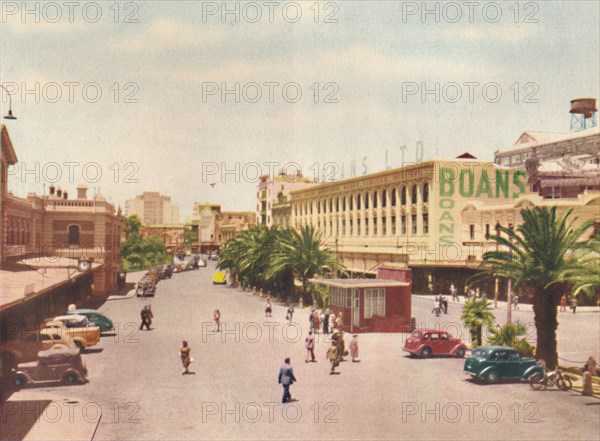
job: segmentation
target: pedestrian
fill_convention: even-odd
[[[350,351],[350,355],[352,359],[352,362],[359,362],[358,357],[358,335],[354,334],[349,346]]]
[[[436,317],[439,317],[440,314],[441,304],[437,297],[437,295],[434,299],[434,306],[432,310],[432,313],[435,313]]]
[[[339,361],[345,361],[344,357],[345,353],[345,344],[344,340],[343,333],[341,330],[337,330],[332,336],[332,340],[335,344],[337,348],[337,352]]]
[[[327,353],[327,357],[330,362],[331,366],[330,375],[336,374],[335,369],[335,368],[339,366],[339,363],[338,348],[333,340],[332,339],[332,343],[330,347],[328,348]]]
[[[311,311],[309,315],[309,330],[311,330],[311,332],[314,328],[314,320],[315,310],[313,309],[311,309]]]
[[[457,294],[457,290],[454,285],[455,284],[451,284],[449,291],[453,301],[459,301],[458,295]]]
[[[514,310],[518,310],[519,308],[519,299],[518,295],[515,295],[513,299],[513,308]]]
[[[293,383],[297,381],[292,370],[290,358],[286,358],[283,364],[280,369],[278,379],[278,383],[283,385],[283,392],[282,403],[286,403],[292,400],[290,391],[290,387]]]
[[[441,295],[440,294],[441,300],[441,304],[443,307],[445,315],[446,314],[448,313],[448,302],[446,297]]]
[[[267,317],[271,317],[272,310],[272,306],[270,300],[270,298],[268,298],[267,301],[267,303],[265,311],[265,316]]]
[[[320,312],[317,310],[316,310],[313,317],[313,327],[315,334],[318,334],[319,333],[320,325],[321,327]]]
[[[304,305],[303,303],[303,299],[302,296],[299,300],[299,308],[302,309]]]
[[[184,341],[182,342],[182,346],[180,349],[180,355],[182,363],[183,368],[182,375],[191,373],[189,371],[189,366],[193,360],[190,355],[191,351],[191,349],[188,345],[188,341]]]
[[[292,321],[294,312],[294,308],[293,305],[290,304],[287,311],[286,319],[290,322]]]
[[[329,320],[330,316],[329,309],[325,309],[324,313],[323,322],[323,332],[326,336],[329,332],[328,333],[329,328]]]
[[[309,333],[306,339],[305,340],[305,346],[307,350],[307,352],[305,360],[306,364],[309,360],[308,357],[311,356],[311,362],[316,362],[314,352],[315,338],[313,334],[313,331],[309,331]]]
[[[149,330],[151,329],[149,319],[150,319],[148,311],[148,307],[147,305],[142,308],[142,309],[140,313],[141,319],[142,321],[140,326],[140,330],[143,330],[143,327],[146,326],[146,329]]]
[[[571,307],[573,311],[573,315],[574,313],[575,315],[578,302],[576,297],[574,296],[573,296],[571,304]]]
[[[220,330],[221,318],[221,314],[218,308],[214,313],[214,319],[216,326],[216,331],[219,332]]]
[[[339,331],[343,330],[342,329],[343,323],[343,318],[341,310],[338,314],[337,318],[335,320],[335,328]]]
[[[566,294],[564,294],[561,296],[560,303],[560,312],[566,312],[567,302],[567,298]]]

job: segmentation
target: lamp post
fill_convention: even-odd
[[[511,293],[512,287],[512,280],[509,276],[507,283],[507,324],[512,323],[512,291]],[[509,224],[508,228],[512,233],[513,229],[513,224]],[[512,259],[512,249],[509,249],[509,254]],[[509,240],[512,245],[512,236],[509,236]]]
[[[17,119],[12,113],[12,100],[11,95],[8,90],[4,86],[0,84],[0,87],[5,90],[7,95],[8,95],[9,101],[9,110],[7,115],[3,117],[5,118],[4,119],[12,120],[16,120]]]

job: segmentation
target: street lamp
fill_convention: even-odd
[[[12,120],[16,120],[17,119],[12,113],[12,102],[11,95],[7,89],[2,85],[0,83],[0,87],[5,90],[8,96],[9,100],[9,110],[7,115],[3,117],[5,118],[4,119]]]

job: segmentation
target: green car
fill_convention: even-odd
[[[497,383],[501,378],[516,379],[528,379],[532,374],[539,373],[543,375],[544,371],[542,367],[537,364],[535,359],[530,357],[522,357],[517,350],[509,347],[499,346],[482,346],[473,350],[471,355],[466,360],[464,366],[464,371],[476,379],[484,380],[490,383]]]
[[[92,326],[96,326],[100,328],[100,332],[105,332],[113,330],[114,326],[112,321],[108,317],[102,313],[96,310],[86,309],[76,309],[71,311],[67,311],[65,315],[82,315],[87,317],[89,322]]]

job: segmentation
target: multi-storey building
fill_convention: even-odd
[[[545,200],[528,188],[528,176],[524,170],[497,166],[493,163],[474,159],[457,159],[453,160],[433,160],[373,174],[298,190],[291,192],[292,225],[296,227],[311,224],[321,232],[326,243],[340,253],[346,266],[352,273],[373,274],[384,264],[403,264],[413,268],[415,290],[419,291],[448,289],[451,282],[462,285],[481,263],[482,255],[492,244],[486,239],[498,224],[506,226],[520,223],[520,209],[530,205],[556,204],[556,200]],[[573,208],[578,219],[576,223],[589,219],[600,220],[600,192],[589,190],[579,196],[559,201],[561,209]]]
[[[223,244],[236,236],[239,232],[247,230],[256,224],[256,214],[253,212],[221,212],[220,225],[221,236],[220,243]]]
[[[297,190],[311,186],[316,184],[310,179],[303,177],[301,173],[290,175],[281,173],[275,176],[265,175],[261,177],[258,187],[257,196],[258,201],[257,206],[257,224],[271,226],[275,224],[274,220],[273,205],[279,203],[281,196],[288,197],[291,191]]]
[[[93,274],[93,290],[95,294],[103,294],[116,288],[118,275],[121,267],[120,258],[121,213],[101,195],[87,196],[87,186],[81,185],[77,187],[77,197],[69,197],[69,192],[50,184],[49,194],[40,196],[30,192],[25,199],[9,193],[7,187],[8,166],[19,162],[5,127],[0,124],[2,157],[2,198],[1,202],[2,224],[2,263],[11,262],[31,256],[41,257],[63,257],[76,260],[82,258],[93,260],[96,264]]]
[[[179,224],[179,208],[171,203],[171,197],[162,195],[158,192],[145,192],[141,195],[139,195],[132,199],[126,201],[126,215],[129,216],[133,214],[137,214],[145,225],[154,225]]]

